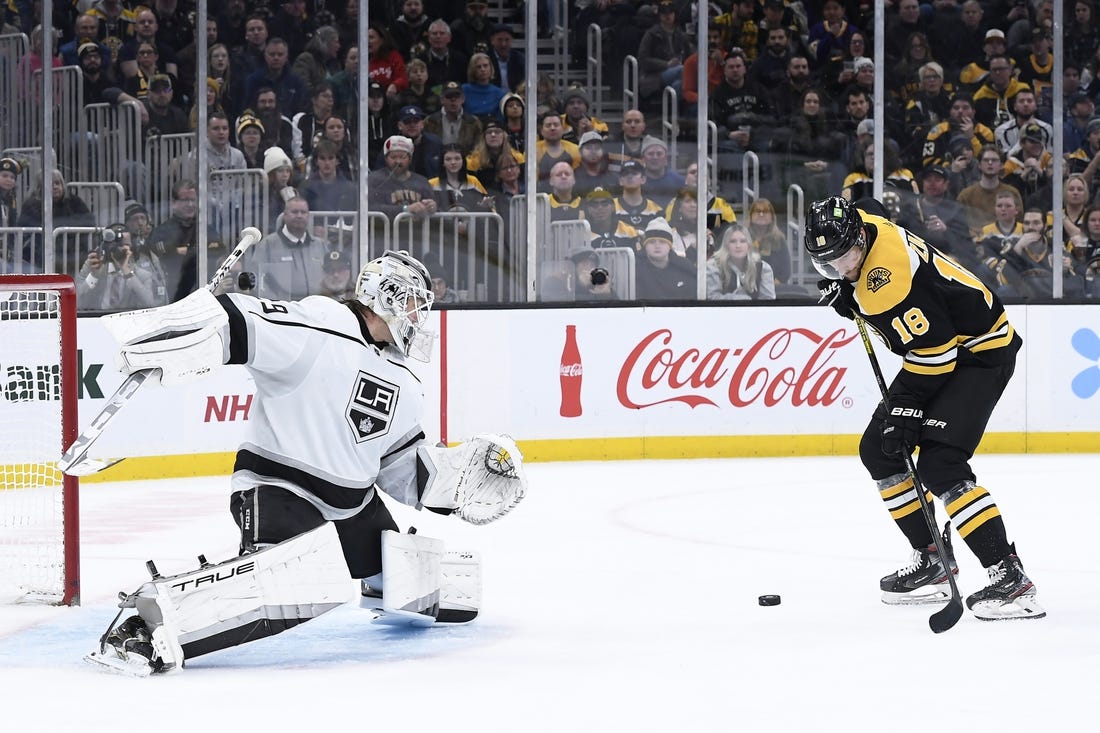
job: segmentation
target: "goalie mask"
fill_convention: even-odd
[[[434,297],[429,274],[424,265],[405,251],[386,251],[382,256],[367,263],[356,278],[356,299],[378,315],[388,326],[397,348],[407,356],[426,362],[430,360],[434,334],[426,328]]]

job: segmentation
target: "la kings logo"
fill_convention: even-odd
[[[393,413],[399,396],[399,387],[364,372],[360,370],[346,413],[346,418],[356,437],[358,443],[386,434],[389,430]]]

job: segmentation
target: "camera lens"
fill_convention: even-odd
[[[594,268],[590,274],[590,278],[593,285],[602,285],[607,283],[609,279],[609,275],[606,269],[602,268]]]

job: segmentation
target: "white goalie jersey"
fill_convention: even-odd
[[[247,437],[237,453],[232,482],[235,491],[262,485],[278,485],[313,503],[327,520],[338,520],[354,515],[371,497],[374,483],[402,504],[417,505],[417,446],[426,442],[420,422],[424,404],[423,388],[399,351],[373,342],[360,318],[345,304],[320,295],[293,302],[270,301],[233,293],[217,298],[229,315],[228,364],[244,364],[256,382],[259,398],[251,408]]]

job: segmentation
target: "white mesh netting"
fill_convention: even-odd
[[[11,291],[0,288],[0,601],[61,601],[65,584],[63,475],[54,467],[62,448],[61,349],[60,301],[57,291]]]

